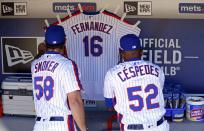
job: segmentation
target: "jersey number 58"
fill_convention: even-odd
[[[136,111],[141,111],[143,109],[144,105],[144,98],[139,95],[140,91],[142,91],[142,90],[141,86],[134,86],[136,87],[131,87],[127,88],[128,97],[129,101],[138,101],[138,105],[137,106],[133,104],[130,104],[129,106],[131,110]],[[145,101],[146,99],[146,105],[147,109],[150,109],[159,108],[159,103],[152,103],[151,100],[156,98],[158,95],[158,87],[153,84],[151,84],[147,85],[144,89],[145,94],[146,93],[150,93],[146,96]],[[137,92],[139,94],[134,94]],[[152,93],[151,91],[152,89]]]
[[[34,77],[34,88],[36,93],[35,94],[35,95],[38,101],[39,100],[43,97],[43,93],[44,95],[46,100],[49,101],[53,96],[53,92],[54,82],[51,76],[46,76],[43,80],[43,77],[41,76],[37,76],[39,77]]]

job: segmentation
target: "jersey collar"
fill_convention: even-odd
[[[125,62],[132,61],[138,61],[142,59],[140,58],[132,58],[128,60]]]
[[[92,12],[83,11],[83,14],[88,15],[95,15],[100,14],[100,11]]]
[[[48,51],[44,54],[61,54],[58,52],[52,51]]]

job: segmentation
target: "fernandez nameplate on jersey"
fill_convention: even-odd
[[[19,37],[14,38],[8,37],[4,37],[1,39],[2,55],[2,70],[4,74],[19,74],[30,73],[30,69],[31,63],[37,53],[37,39],[35,38],[25,38]]]

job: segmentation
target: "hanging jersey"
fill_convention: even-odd
[[[121,36],[128,33],[132,34],[136,34],[138,36],[140,32],[139,28],[120,20],[120,18],[115,15],[111,14],[106,11],[100,13],[94,13],[90,14],[84,13],[79,13],[69,18],[65,18],[61,24],[64,28],[67,36],[67,52],[68,56],[76,62],[79,67],[81,71],[81,80],[86,94],[83,94],[83,98],[87,99],[98,100],[103,100],[103,83],[105,74],[109,68],[113,67],[119,61],[118,58],[119,41]]]

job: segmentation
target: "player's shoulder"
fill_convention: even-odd
[[[101,13],[104,14],[106,16],[111,17],[116,20],[123,24],[133,26],[131,25],[135,25],[129,21],[122,19],[123,18],[113,13],[106,10],[105,10]]]
[[[115,71],[122,69],[120,68],[125,68],[127,66],[126,63],[120,63],[116,65],[109,69],[109,72],[117,72]]]
[[[77,68],[77,65],[75,61],[69,58],[65,57],[64,57],[61,62],[62,64],[63,62],[63,66],[66,68],[71,67],[69,68],[74,68],[72,67]]]
[[[34,66],[35,62],[36,64],[39,58],[38,59],[34,59],[31,63],[32,66],[33,64]]]
[[[35,65],[37,63],[42,59],[43,55],[38,58],[36,58],[31,62],[31,66]]]
[[[142,64],[144,64],[151,65],[159,69],[160,69],[160,66],[154,63],[153,63],[150,61],[141,60]]]

